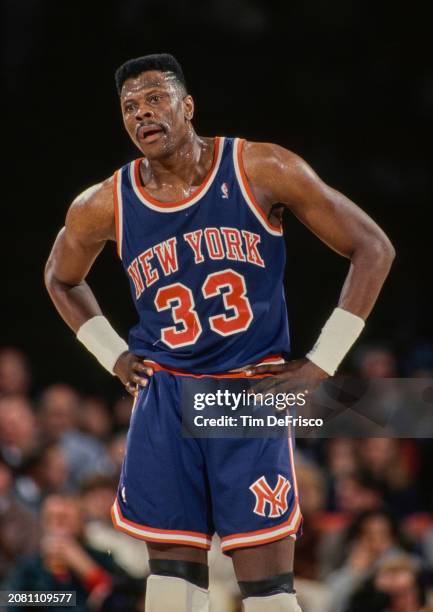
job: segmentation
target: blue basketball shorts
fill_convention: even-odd
[[[144,541],[185,545],[206,549],[210,548],[212,536],[216,531],[221,539],[222,550],[226,553],[234,549],[264,544],[290,536],[295,538],[300,535],[302,519],[298,501],[298,494],[294,470],[292,442],[289,436],[270,438],[187,438],[182,432],[181,395],[182,377],[165,371],[157,371],[151,378],[147,387],[141,390],[133,409],[127,441],[127,448],[116,498],[112,508],[112,517],[115,528]]]

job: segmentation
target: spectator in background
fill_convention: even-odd
[[[49,494],[65,492],[68,487],[68,472],[65,457],[62,449],[60,445],[54,442],[50,442],[39,447],[29,456],[21,468],[20,473],[15,482],[15,489],[18,498],[27,509],[33,512],[38,512],[44,498]]]
[[[108,453],[111,461],[113,465],[116,476],[119,476],[120,474],[126,449],[126,431],[121,431],[112,436],[108,443]]]
[[[393,378],[398,377],[397,359],[392,351],[387,346],[361,346],[354,352],[353,359],[358,375],[364,378]]]
[[[336,508],[335,490],[337,482],[355,473],[358,468],[358,459],[355,449],[355,440],[347,438],[336,438],[327,440],[324,452],[324,457],[327,468],[327,508],[334,511]]]
[[[81,502],[85,523],[85,531],[86,541],[95,549],[101,551],[109,550],[117,564],[129,575],[134,578],[142,578],[148,574],[148,555],[146,546],[143,541],[132,539],[114,528],[111,519],[111,507],[115,498],[117,486],[117,481],[101,476],[96,476],[85,482],[81,489]]]
[[[58,442],[64,452],[72,486],[77,487],[87,478],[95,473],[108,474],[113,473],[113,467],[108,457],[103,444],[90,435],[78,430],[78,423],[80,404],[80,398],[76,391],[67,385],[57,384],[49,387],[42,393],[39,404],[39,417],[44,438],[51,442]]]
[[[78,422],[80,430],[104,442],[109,438],[112,430],[112,418],[109,409],[105,400],[100,397],[94,396],[90,396],[83,399],[80,405],[79,416]]]
[[[381,483],[386,505],[395,509],[395,515],[404,516],[419,509],[419,494],[416,487],[417,477],[417,470],[416,459],[409,442],[393,438],[368,438],[358,442],[357,451],[361,468],[367,470],[377,481]]]
[[[380,563],[373,577],[364,583],[358,591],[353,595],[349,608],[351,612],[419,612],[425,601],[425,588],[423,583],[419,564],[410,557],[403,555],[387,559]]]
[[[331,477],[335,479],[355,472],[357,467],[357,459],[355,449],[355,442],[353,439],[345,438],[335,438],[327,441],[326,454],[327,467]]]
[[[0,397],[4,395],[26,395],[29,390],[31,382],[30,369],[26,357],[19,349],[12,347],[4,347],[0,349]]]
[[[9,590],[76,591],[77,597],[77,605],[74,609],[78,612],[87,612],[111,592],[113,580],[119,569],[109,555],[95,550],[83,542],[83,522],[78,501],[75,497],[60,495],[53,495],[46,498],[42,505],[41,524],[42,536],[38,553],[22,560],[13,571],[6,586]],[[63,612],[63,607],[41,607],[37,609],[49,612]]]
[[[326,515],[325,511],[326,499],[326,492],[324,476],[321,470],[313,464],[301,464],[297,469],[297,478],[300,502],[303,516],[303,535],[297,543],[296,547],[295,568],[295,586],[298,596],[299,603],[303,610],[310,612],[322,612],[326,607],[329,597],[329,593],[327,587],[319,582],[319,548],[326,526]]]
[[[131,414],[132,410],[133,400],[128,394],[127,396],[123,396],[117,399],[113,407],[113,411],[114,427],[115,431],[126,431],[129,427]]]
[[[304,579],[315,580],[318,578],[318,565],[317,550],[323,531],[323,522],[326,499],[325,494],[325,487],[323,475],[320,469],[313,464],[307,464],[297,467],[297,478],[300,502],[302,504],[303,526],[303,537],[297,542],[296,553],[296,576]]]
[[[400,486],[406,486],[409,479],[408,467],[404,462],[401,445],[399,440],[390,438],[369,438],[358,441],[357,448],[357,452],[363,467],[368,468],[372,475],[381,480],[390,482]]]
[[[39,436],[39,432],[36,419],[33,413],[31,404],[28,399],[21,395],[10,395],[0,398],[0,453],[6,462],[14,468],[19,468],[33,452],[38,443]]]
[[[402,547],[402,540],[398,528],[387,512],[374,510],[365,512],[358,517],[349,528],[343,548],[346,554],[345,560],[340,568],[327,577],[326,581],[330,589],[332,595],[329,607],[329,612],[336,612],[340,610],[345,610],[348,603],[355,590],[359,588],[361,584],[372,576],[382,562],[405,552]]]
[[[39,417],[43,431],[44,439],[49,442],[57,442],[66,434],[76,429],[77,425],[80,402],[80,398],[77,392],[70,386],[63,384],[57,384],[47,387],[43,392],[39,401]]]
[[[21,557],[25,555],[33,554],[37,548],[38,536],[37,522],[30,513],[25,510],[16,499],[13,490],[13,475],[9,466],[0,458],[0,582],[3,581],[10,569],[17,561]]]
[[[338,512],[334,514],[333,523],[326,532],[321,540],[319,552],[320,560],[320,576],[325,577],[344,562],[345,546],[348,535],[348,529],[358,516],[366,512],[380,510],[384,506],[382,487],[380,482],[375,479],[365,470],[359,470],[354,473],[342,474],[338,477],[335,483],[335,508]]]
[[[383,492],[382,483],[372,476],[368,469],[358,469],[356,472],[340,476],[335,483],[335,497],[336,509],[346,515],[347,518],[351,519],[357,514],[364,511],[378,509],[383,506]]]

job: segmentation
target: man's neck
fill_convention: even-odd
[[[161,159],[150,160],[146,159],[142,165],[141,171],[143,182],[148,188],[155,189],[161,188],[165,185],[177,185],[191,186],[200,184],[203,180],[212,162],[213,154],[213,139],[201,138],[192,130],[185,137],[172,153]]]

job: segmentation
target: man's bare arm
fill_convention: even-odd
[[[64,228],[59,232],[46,265],[45,274],[46,287],[59,313],[76,334],[87,323],[97,317],[102,317],[102,312],[96,299],[85,279],[95,260],[102,250],[108,240],[115,240],[115,232],[113,191],[113,178],[88,189],[77,197],[68,211]],[[129,392],[135,395],[137,391],[137,384],[145,386],[148,381],[138,374],[142,372],[152,375],[152,371],[144,366],[141,360],[130,353],[124,352],[116,362],[113,371],[122,380]],[[107,321],[99,318],[98,323],[103,323],[111,334]]]
[[[244,150],[244,161],[246,173],[257,199],[265,211],[269,212],[273,203],[281,203],[294,213],[296,217],[333,250],[350,260],[350,267],[338,303],[339,307],[365,320],[371,311],[388,274],[395,254],[394,248],[385,234],[369,216],[345,196],[323,182],[304,160],[293,153],[276,145],[256,143],[246,143]]]
[[[45,278],[47,289],[58,311],[68,325],[76,332],[89,319],[102,313],[95,297],[85,279],[95,260],[109,239],[114,239],[114,212],[111,179],[101,184],[93,186],[78,196],[71,206],[66,217],[65,227],[61,230],[57,237],[46,265]]]
[[[293,153],[276,145],[247,143],[244,154],[245,169],[252,186],[260,192],[265,206],[278,202],[282,203],[294,213],[299,220],[332,249],[341,255],[351,260],[350,269],[339,300],[339,306],[365,319],[371,311],[388,274],[395,254],[394,248],[385,234],[369,216],[345,196],[324,183],[304,160]]]

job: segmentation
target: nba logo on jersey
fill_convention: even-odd
[[[221,190],[222,198],[224,199],[228,199],[229,197],[229,191],[228,184],[225,182],[224,181],[221,185]]]

